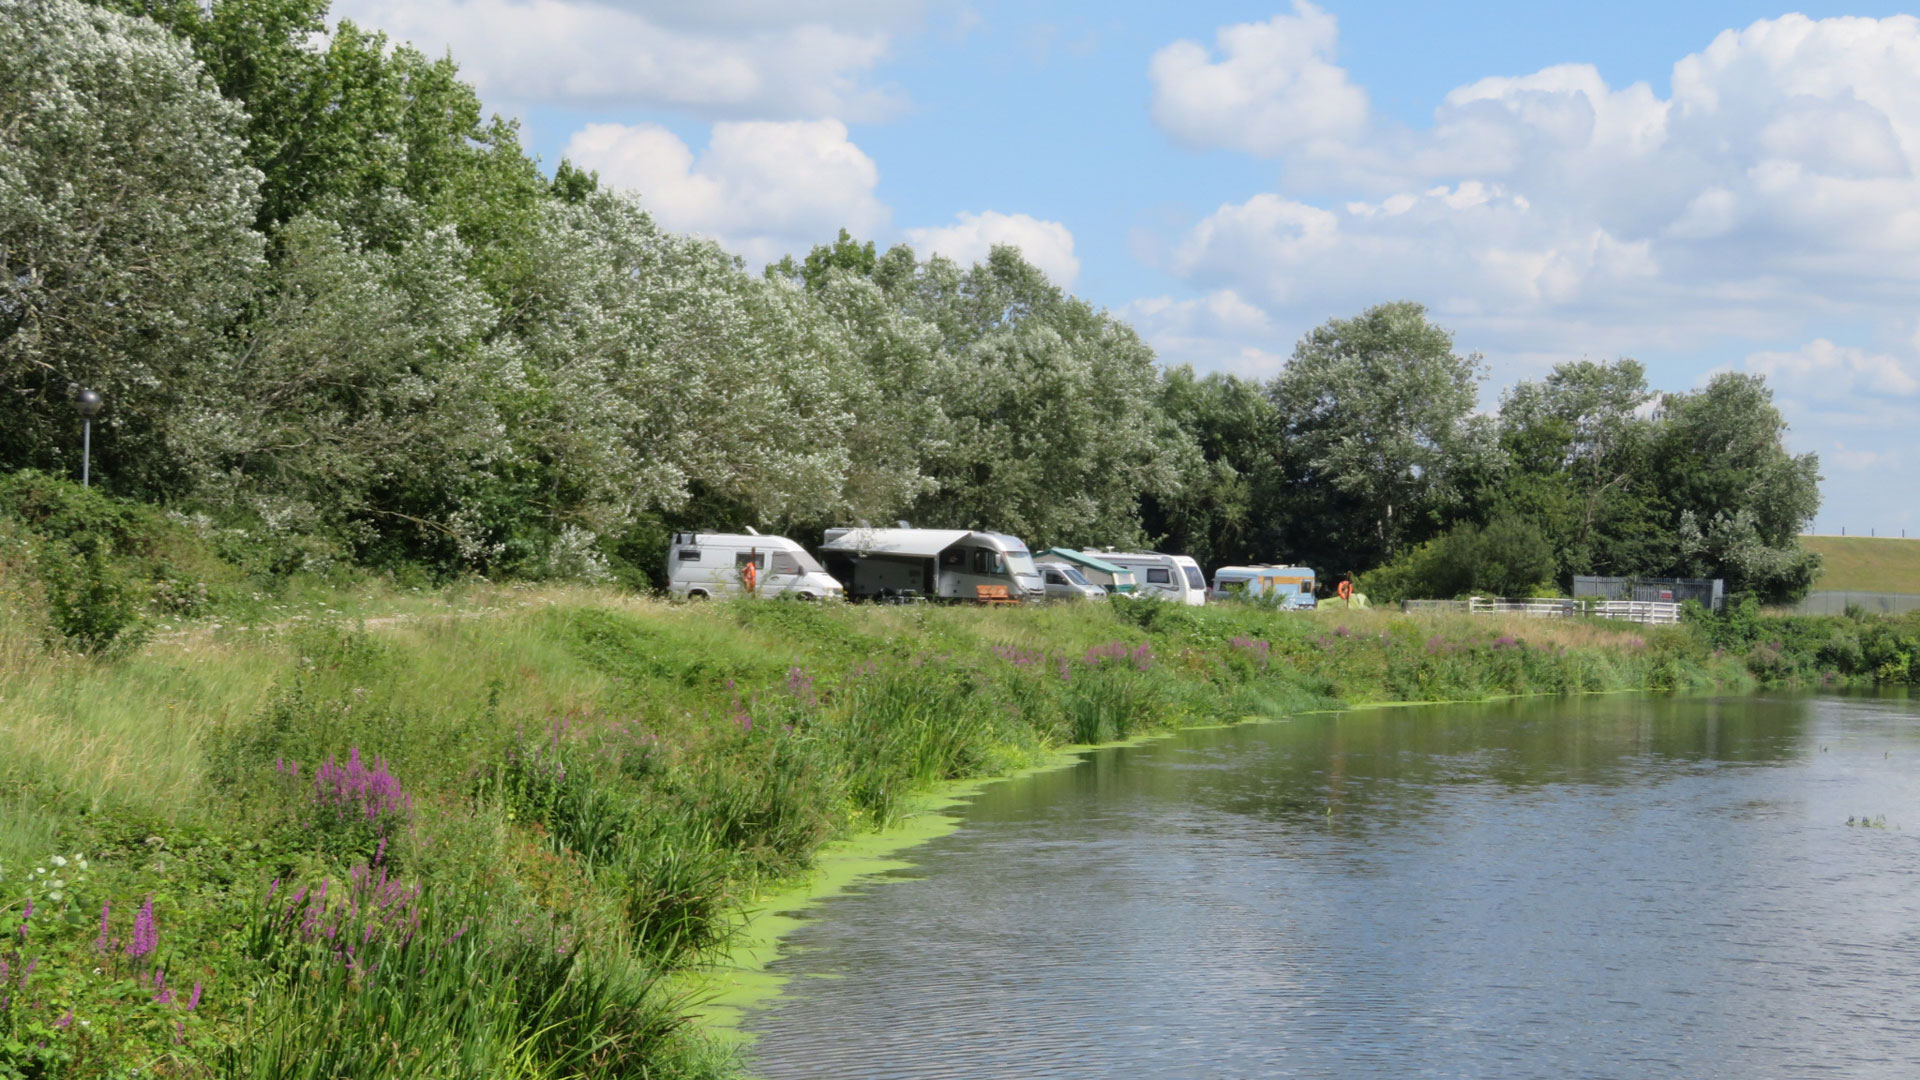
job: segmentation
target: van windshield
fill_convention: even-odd
[[[805,573],[824,573],[823,567],[810,554],[800,550],[779,552],[776,558],[776,564],[790,559],[797,570],[792,572]]]
[[[1069,566],[1062,565],[1057,568],[1073,583],[1084,586],[1092,585],[1077,569]]]

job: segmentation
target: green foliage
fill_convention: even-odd
[[[1461,597],[1472,594],[1521,598],[1550,587],[1555,567],[1553,551],[1539,526],[1516,515],[1502,515],[1484,526],[1462,523],[1440,537],[1410,550],[1397,559],[1357,578],[1357,588],[1375,601],[1391,603],[1404,599]]]

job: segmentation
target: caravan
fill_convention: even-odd
[[[668,594],[680,599],[704,599],[744,593],[766,596],[792,595],[803,600],[833,599],[843,597],[842,584],[829,575],[799,543],[784,537],[760,535],[751,531],[747,534],[701,533],[675,533],[667,554]]]
[[[1217,599],[1240,598],[1267,603],[1286,609],[1311,609],[1316,607],[1314,570],[1303,567],[1262,565],[1221,567],[1215,571],[1212,596]]]
[[[922,598],[982,602],[1020,602],[1045,598],[1045,585],[1029,551],[1020,539],[1002,534],[965,530],[860,527],[828,529],[819,550],[833,572],[844,582],[851,598],[893,600]]]
[[[1133,571],[1139,583],[1136,596],[1157,598],[1197,606],[1206,604],[1207,583],[1197,563],[1188,556],[1157,553],[1128,553],[1109,551],[1092,552],[1100,560]]]

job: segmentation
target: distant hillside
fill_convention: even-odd
[[[1816,590],[1844,590],[1920,594],[1920,539],[1823,536],[1802,536],[1802,545],[1823,557],[1823,569],[1814,586]]]

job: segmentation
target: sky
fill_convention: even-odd
[[[1618,0],[1604,4],[1350,2],[1168,3],[869,0],[339,0],[334,13],[457,60],[490,109],[517,119],[548,169],[565,157],[636,195],[666,227],[711,236],[755,265],[829,241],[839,232],[970,261],[1011,242],[1058,283],[1134,324],[1165,362],[1265,379],[1279,370],[1305,330],[1387,300],[1415,299],[1488,365],[1482,407],[1496,409],[1503,389],[1566,360],[1636,357],[1657,390],[1688,391],[1723,370],[1764,373],[1790,425],[1789,446],[1821,456],[1825,502],[1810,531],[1920,536],[1920,445],[1920,145],[1920,20],[1887,5]]]

